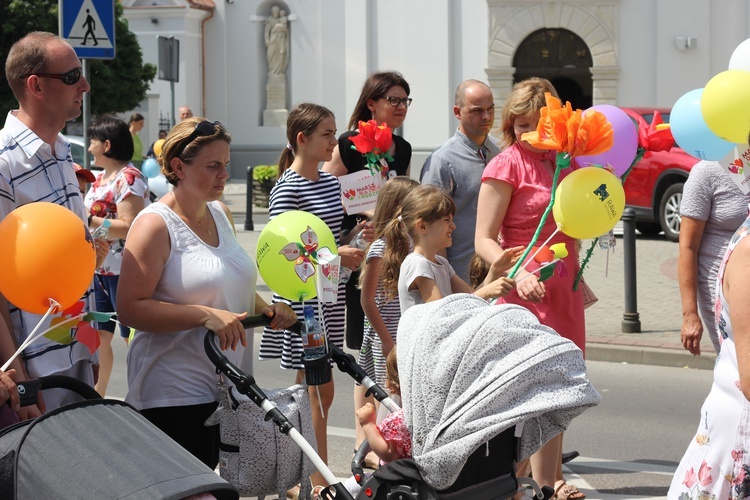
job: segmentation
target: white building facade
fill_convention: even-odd
[[[712,76],[726,69],[734,47],[750,36],[750,0],[266,0],[121,0],[131,29],[138,37],[146,62],[158,63],[157,36],[172,36],[180,41],[179,81],[174,84],[174,103],[190,105],[195,114],[223,122],[232,135],[232,178],[245,178],[247,165],[274,164],[287,141],[283,125],[264,126],[267,74],[264,24],[274,5],[287,12],[290,50],[285,89],[287,109],[305,100],[324,105],[335,113],[339,131],[343,133],[367,75],[378,70],[399,70],[410,84],[413,101],[401,133],[413,146],[412,175],[417,177],[426,156],[454,133],[457,124],[452,112],[455,86],[469,78],[487,81],[494,93],[498,112],[514,82],[532,75],[552,79],[562,98],[581,108],[596,104],[648,107],[671,107],[682,94],[705,85]],[[159,116],[172,116],[170,82],[156,80],[141,110],[147,116],[148,130],[143,130],[144,142],[155,140]]]

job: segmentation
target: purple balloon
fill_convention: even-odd
[[[576,158],[578,165],[582,167],[593,165],[599,165],[605,167],[609,164],[617,176],[621,177],[630,167],[636,155],[638,144],[637,130],[633,122],[627,114],[616,106],[604,104],[591,107],[584,111],[584,115],[589,110],[595,110],[603,113],[612,126],[614,133],[613,145],[611,149],[598,155],[580,156]]]

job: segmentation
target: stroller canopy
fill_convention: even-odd
[[[412,431],[413,455],[427,483],[438,490],[446,489],[454,483],[470,454],[481,445],[511,426],[523,423],[519,460],[529,456],[548,440],[566,429],[572,419],[589,407],[597,405],[601,398],[587,378],[582,352],[570,341],[561,337],[551,328],[541,325],[535,316],[525,308],[515,305],[491,305],[474,295],[455,294],[441,300],[411,307],[402,315],[398,330],[398,361],[404,411],[407,424]]]

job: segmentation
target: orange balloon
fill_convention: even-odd
[[[35,202],[20,207],[12,211],[0,224],[0,292],[15,306],[32,313],[44,314],[50,306],[49,299],[55,299],[64,310],[79,301],[92,282],[96,261],[96,253],[93,241],[84,222],[75,213],[64,207],[50,202]]]

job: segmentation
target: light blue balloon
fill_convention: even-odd
[[[144,175],[148,178],[153,178],[159,175],[161,171],[160,166],[157,160],[153,158],[148,158],[143,162],[142,167],[142,171]]]
[[[683,95],[673,106],[670,117],[670,129],[677,144],[687,153],[699,159],[704,160],[718,161],[728,154],[735,146],[732,142],[727,141],[714,134],[706,124],[701,111],[701,99],[704,88],[693,90]]]

